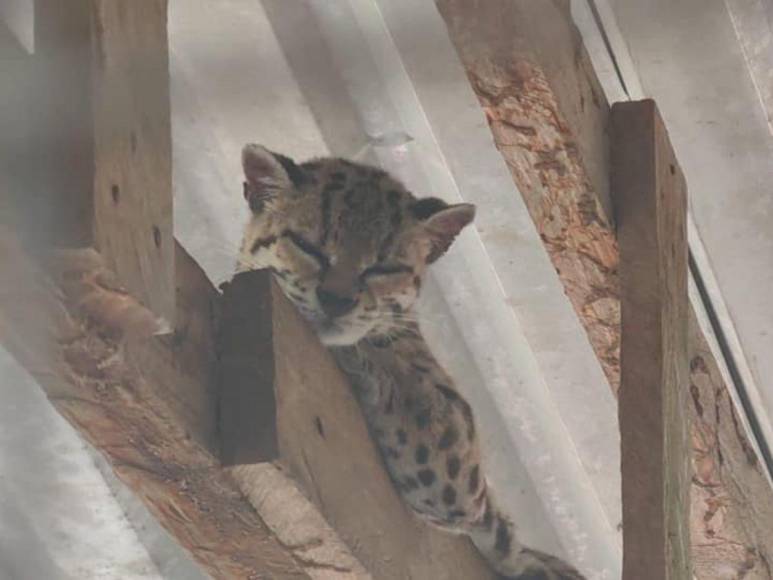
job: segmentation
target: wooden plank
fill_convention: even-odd
[[[615,104],[612,108],[612,177],[619,237],[622,316],[621,379],[619,405],[623,498],[624,577],[628,580],[658,578],[678,580],[690,578],[689,489],[691,478],[688,449],[689,424],[686,418],[688,391],[687,323],[688,319],[686,218],[687,198],[686,184],[671,147],[665,127],[653,100]]]
[[[48,145],[40,164],[47,171],[46,196],[55,214],[49,220],[55,243],[71,247],[95,246],[120,281],[135,297],[172,326],[174,314],[174,249],[172,211],[170,101],[169,91],[166,0],[74,0],[68,3],[57,0],[36,0],[35,29],[39,77],[40,141]]]
[[[271,323],[272,315],[271,279],[263,272],[254,271],[237,275],[231,282],[222,285],[223,296],[218,337],[219,369],[221,460],[224,465],[243,465],[275,460],[279,455],[276,418],[276,400],[273,386],[276,378],[274,337]]]
[[[176,408],[164,388],[176,383],[190,388],[194,400],[199,400],[194,391],[208,389],[214,372],[214,351],[187,347],[187,335],[152,339],[162,351],[164,342],[174,340],[177,344],[168,346],[179,357],[172,367],[161,360],[151,367],[136,363],[124,349],[136,347],[132,338],[124,336],[111,321],[85,316],[79,307],[78,280],[85,280],[83,264],[96,262],[59,255],[55,278],[48,275],[54,264],[41,269],[23,252],[13,231],[0,228],[0,260],[4,274],[0,279],[0,339],[9,352],[35,377],[59,411],[108,458],[116,473],[148,506],[153,514],[214,578],[309,578],[304,565],[300,564],[290,550],[280,544],[239,491],[236,484],[199,440],[204,439],[196,422],[180,420],[191,413]],[[208,287],[208,293],[196,300],[207,301],[216,294],[197,266],[181,254],[180,272],[186,272],[180,292]],[[209,316],[209,309],[191,316],[191,322]],[[149,349],[144,360],[156,360],[155,349]],[[191,277],[199,278],[200,285],[191,284]],[[214,416],[214,404],[206,411]]]
[[[614,225],[604,209],[608,206],[604,174],[609,156],[609,109],[565,2],[515,2],[496,0],[484,3],[455,0],[436,0],[448,27],[449,33],[489,122],[493,137],[525,201],[546,248],[614,392],[618,391],[620,370],[620,308],[618,270],[619,253]],[[715,356],[708,350],[706,338],[691,307],[689,321],[690,384],[695,403],[688,408],[692,424],[692,459],[696,466],[696,477],[693,481],[691,527],[695,571],[698,578],[715,578],[729,570],[747,579],[769,580],[773,555],[773,493],[748,442]],[[560,29],[556,34],[540,33]]]
[[[147,309],[112,284],[103,262],[92,249],[61,251],[43,269],[26,255],[12,229],[0,226],[0,261],[6,274],[0,281],[0,341],[37,380],[59,411],[108,459],[116,473],[148,506],[153,514],[214,578],[310,578],[324,580],[390,578],[494,578],[467,540],[432,529],[412,516],[395,492],[347,384],[331,357],[265,272],[244,275],[268,290],[261,297],[240,293],[241,307],[264,313],[263,325],[269,325],[269,342],[274,367],[253,388],[276,390],[278,438],[283,471],[296,479],[302,494],[269,464],[247,464],[223,471],[217,459],[215,353],[211,323],[220,309],[218,294],[195,263],[178,249],[178,328],[173,336],[147,338]]]
[[[250,317],[249,310],[270,314],[271,331],[253,334],[253,339],[270,341],[271,359],[266,354],[266,344],[253,344],[253,350],[273,372],[253,372],[252,388],[263,394],[246,394],[245,403],[261,406],[272,397],[265,391],[274,391],[276,399],[276,423],[280,462],[335,529],[357,558],[378,579],[448,580],[462,578],[490,579],[495,578],[467,539],[439,531],[418,520],[405,506],[397,494],[367,429],[362,414],[345,378],[332,358],[266,272],[237,274],[225,299],[241,303],[223,307]],[[232,457],[272,457],[273,450],[256,438],[250,448],[234,452]],[[235,347],[231,339],[248,333],[220,331],[229,343],[221,343],[220,351],[241,353],[244,345]],[[225,430],[230,420],[239,421],[240,412],[234,403],[228,406],[233,415],[223,417]],[[244,481],[243,491],[250,496],[256,495]],[[264,416],[264,409],[252,408],[256,416]]]
[[[609,196],[608,123],[609,109],[566,2],[521,0],[436,0],[453,42],[487,118],[496,143],[522,195],[533,220],[614,391],[619,383],[619,320],[617,268],[618,256]]]

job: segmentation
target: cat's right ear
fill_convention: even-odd
[[[288,162],[294,166],[293,162],[287,158],[282,158],[260,145],[254,144],[247,144],[242,151],[242,165],[245,178],[244,187],[244,196],[253,212],[261,212],[266,204],[294,185],[285,166]]]

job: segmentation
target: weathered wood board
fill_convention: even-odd
[[[39,169],[47,174],[42,186],[46,195],[60,198],[48,219],[50,242],[65,247],[95,247],[123,286],[167,324],[165,329],[171,331],[174,320],[174,241],[173,237],[170,106],[167,38],[167,0],[70,0],[35,0],[35,25],[37,89],[34,93],[40,117],[36,127],[41,144]]]
[[[238,274],[226,289],[223,310],[231,314],[223,320],[235,323],[242,332],[219,332],[227,340],[220,345],[221,362],[235,365],[220,376],[229,379],[242,369],[253,375],[253,391],[229,401],[221,414],[224,434],[245,433],[245,429],[230,429],[229,423],[240,424],[250,415],[264,417],[273,392],[276,401],[275,438],[247,426],[247,433],[254,436],[249,442],[234,437],[224,441],[227,457],[244,466],[243,458],[271,459],[278,451],[278,461],[297,482],[366,569],[379,579],[449,580],[474,578],[482,580],[494,577],[467,539],[442,532],[418,520],[403,504],[386,472],[346,378],[330,355],[273,281],[267,271]],[[245,346],[237,340],[254,340],[252,361],[245,358]],[[239,400],[256,407],[246,412],[238,408]],[[245,380],[235,393],[243,393],[250,383]],[[223,384],[220,388],[227,390],[233,387]]]
[[[687,187],[654,100],[617,103],[612,108],[612,175],[620,251],[621,309],[622,319],[621,380],[619,395],[623,505],[623,573],[626,580],[648,579],[681,580],[691,577],[689,520],[691,469],[689,451],[688,389],[689,379],[687,344],[688,308]]]
[[[487,117],[495,141],[525,201],[560,278],[606,374],[613,392],[618,390],[620,371],[620,295],[618,275],[619,252],[614,223],[607,211],[614,193],[608,194],[609,155],[609,108],[572,19],[568,1],[554,0],[542,2],[493,0],[485,3],[450,0],[436,0],[452,40]],[[691,450],[695,471],[692,487],[691,535],[696,578],[714,580],[730,572],[750,580],[773,579],[773,492],[743,428],[716,357],[710,349],[692,305],[688,313],[691,403],[686,412],[692,421]],[[544,30],[561,30],[556,34],[543,34]]]

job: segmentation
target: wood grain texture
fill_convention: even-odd
[[[618,391],[620,367],[620,305],[618,271],[619,252],[614,224],[604,209],[608,203],[605,186],[598,178],[609,158],[609,109],[565,2],[531,2],[527,7],[530,18],[516,19],[521,2],[470,2],[454,0],[436,0],[452,40],[487,117],[494,140],[522,194],[539,233],[614,392]],[[692,423],[692,455],[696,476],[693,481],[691,527],[695,573],[698,580],[721,580],[729,575],[747,580],[771,580],[773,576],[773,494],[739,420],[722,373],[691,307],[689,321],[690,386],[695,403],[689,406]],[[563,30],[557,35],[538,34],[546,28]],[[586,120],[577,123],[578,114]]]
[[[174,253],[171,170],[171,134],[167,35],[167,0],[75,0],[66,3],[55,0],[36,0],[36,33],[41,119],[39,130],[42,141],[48,145],[42,166],[50,173],[45,188],[58,199],[50,222],[57,233],[52,241],[70,247],[94,246],[130,293],[172,326],[174,315]]]
[[[623,498],[623,573],[626,580],[661,578],[665,580],[690,579],[689,494],[691,475],[689,453],[687,324],[688,320],[686,215],[687,203],[686,183],[674,155],[665,127],[653,100],[615,104],[612,108],[612,176],[620,250],[622,335],[619,404]]]
[[[694,308],[689,311],[688,334],[690,369],[690,399],[688,407],[690,420],[693,473],[691,492],[691,538],[694,572],[699,580],[719,580],[729,576],[749,580],[773,580],[773,494],[758,457],[748,438],[713,352],[706,340]]]
[[[270,277],[267,271],[237,275],[231,285],[253,284],[258,288],[268,288],[269,292],[233,293],[232,297],[248,301],[242,308],[254,309],[270,317],[263,322],[271,325],[269,336],[273,360],[266,360],[264,364],[273,364],[273,372],[256,375],[255,390],[274,390],[276,399],[276,421],[279,461],[372,576],[379,579],[450,580],[474,578],[484,580],[494,577],[467,539],[442,532],[418,520],[398,496],[366,427],[362,414],[346,379],[331,356]],[[248,396],[245,401],[268,400],[266,395],[258,397]],[[251,498],[256,493],[246,486],[243,490]],[[257,345],[263,353],[265,345]],[[264,277],[262,283],[256,276]]]
[[[142,499],[159,521],[213,578],[309,578],[302,563],[275,538],[239,490],[234,480],[222,469],[206,443],[211,443],[214,413],[210,389],[214,362],[214,350],[205,348],[200,325],[210,312],[188,313],[187,333],[165,338],[134,340],[123,335],[110,323],[86,315],[78,308],[79,298],[68,291],[79,286],[64,283],[73,272],[64,258],[42,270],[22,249],[14,232],[4,227],[0,231],[0,259],[4,274],[0,279],[0,339],[3,345],[36,379],[60,413],[110,461],[117,476]],[[181,271],[186,273],[179,290],[182,294],[207,292],[181,300],[180,304],[207,303],[215,293],[201,271],[181,252]],[[206,413],[213,419],[198,423]]]
[[[565,2],[520,0],[436,0],[439,9],[449,29],[449,33],[489,123],[494,141],[509,169],[596,354],[614,391],[619,383],[619,314],[617,268],[618,255],[609,197],[608,122],[609,108]]]
[[[310,578],[324,580],[380,578],[486,579],[494,577],[468,541],[433,529],[412,516],[395,492],[344,377],[324,347],[265,272],[252,273],[268,291],[261,296],[242,294],[248,306],[265,315],[261,323],[270,326],[270,346],[275,371],[254,384],[254,388],[275,390],[277,430],[282,469],[296,480],[306,499],[268,464],[244,465],[223,471],[218,460],[215,380],[217,368],[211,321],[219,318],[219,296],[199,268],[182,249],[178,249],[178,330],[171,336],[149,338],[134,326],[128,334],[124,329],[126,293],[101,282],[105,278],[88,270],[105,268],[93,250],[56,252],[56,261],[41,269],[22,249],[13,230],[0,228],[0,260],[7,275],[0,280],[0,341],[37,380],[58,410],[110,461],[117,475],[146,503],[153,514],[214,578]]]
[[[269,463],[235,466],[229,470],[249,500],[281,543],[288,548],[296,559],[304,563],[307,574],[314,580],[372,580],[372,576],[353,555],[350,549],[323,517],[318,509],[302,492],[291,478],[279,468]]]

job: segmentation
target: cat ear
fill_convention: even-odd
[[[242,164],[245,178],[244,187],[244,196],[253,211],[257,212],[263,210],[264,204],[282,193],[300,184],[303,179],[303,172],[290,158],[272,152],[260,145],[254,144],[247,144],[242,151]]]
[[[414,215],[421,221],[424,231],[430,242],[431,249],[427,258],[427,264],[435,261],[446,252],[461,230],[473,221],[476,209],[474,205],[467,203],[463,203],[450,205],[437,198],[425,198],[416,202],[411,208]]]

